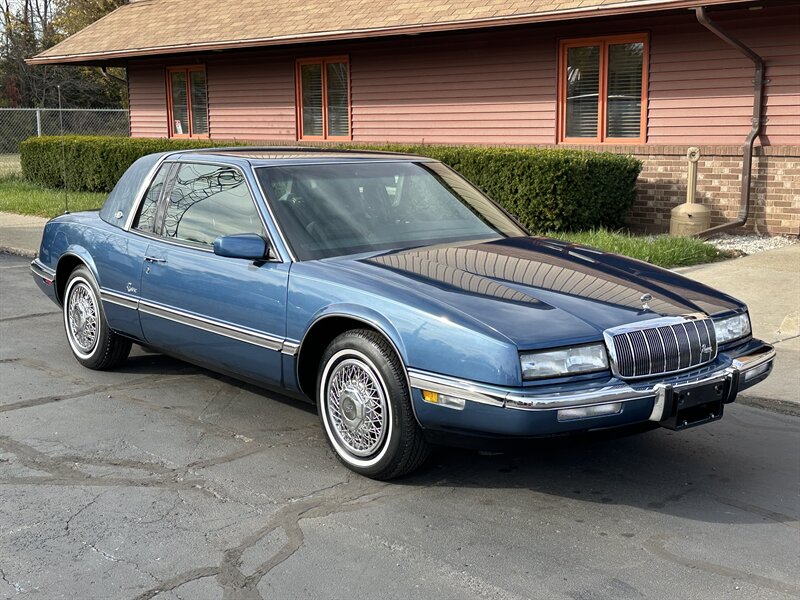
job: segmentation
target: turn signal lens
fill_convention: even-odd
[[[422,390],[422,394],[424,401],[429,403],[438,404],[439,402],[439,394],[435,392],[427,390]]]
[[[465,399],[453,396],[442,394],[428,390],[421,390],[423,399],[425,402],[458,410],[464,409],[466,403]]]

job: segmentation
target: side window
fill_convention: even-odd
[[[262,224],[242,174],[232,167],[213,165],[185,163],[180,166],[168,198],[162,236],[209,246],[220,236],[243,233],[256,233],[265,236]]]
[[[139,211],[133,223],[133,228],[144,232],[153,232],[158,204],[171,164],[165,162],[160,168],[147,191],[139,209]]]

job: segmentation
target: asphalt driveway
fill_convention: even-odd
[[[24,259],[0,255],[0,598],[162,599],[355,598],[794,598],[800,595],[800,418],[738,404],[728,407],[723,421],[680,433],[661,430],[638,436],[585,438],[537,443],[510,454],[488,455],[462,450],[439,451],[420,472],[396,483],[377,483],[348,473],[329,452],[311,408],[165,357],[136,351],[123,370],[103,374],[82,369],[69,354],[57,308],[37,292]]]

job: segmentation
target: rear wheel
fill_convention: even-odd
[[[106,321],[97,284],[88,268],[83,265],[73,270],[68,279],[64,293],[63,312],[66,336],[74,356],[85,367],[97,370],[106,370],[117,366],[126,360],[131,348],[131,341],[111,331]]]
[[[413,414],[409,392],[400,359],[382,336],[371,330],[353,330],[342,334],[329,345],[322,358],[317,383],[319,413],[326,436],[337,457],[351,470],[371,478],[386,480],[411,472],[423,463],[429,452],[429,447]]]

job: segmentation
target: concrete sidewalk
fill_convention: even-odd
[[[736,259],[678,270],[681,274],[721,290],[747,303],[753,322],[754,335],[770,343],[776,344],[778,355],[774,373],[769,379],[743,394],[742,401],[800,413],[800,243]],[[0,251],[32,257],[38,252],[42,229],[47,219],[0,212]]]
[[[742,394],[741,401],[757,405],[767,405],[771,408],[780,408],[796,414],[800,411],[800,243],[778,249],[766,251],[733,260],[681,269],[681,274],[723,291],[745,302],[749,306],[754,336],[775,345],[778,353],[773,373],[767,380]]]
[[[0,212],[0,252],[19,255],[33,258],[38,251],[44,225],[48,219],[39,217]]]

